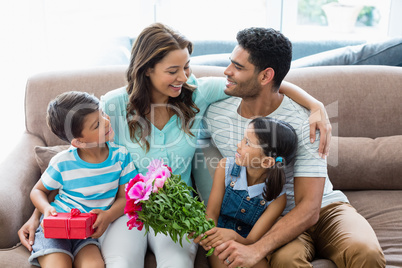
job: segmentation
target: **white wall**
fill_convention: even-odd
[[[389,22],[388,35],[392,37],[397,36],[402,36],[402,15],[401,17],[402,11],[402,0],[392,0],[391,3],[390,13]]]
[[[11,148],[13,148],[24,128],[23,111],[23,102],[24,90],[30,67],[30,43],[32,39],[29,32],[29,0],[16,0],[14,1],[0,1],[0,8],[0,69],[1,73],[0,78],[0,110],[1,118],[0,139],[1,143],[0,162],[4,158]]]

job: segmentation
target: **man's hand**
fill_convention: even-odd
[[[310,140],[312,144],[316,138],[316,130],[318,129],[320,132],[320,136],[319,153],[320,157],[325,158],[329,155],[331,136],[332,138],[332,128],[325,108],[322,104],[316,108],[311,110],[311,113],[309,118],[310,126]]]
[[[214,255],[216,255],[224,264],[230,268],[243,267],[252,267],[266,256],[260,256],[258,249],[254,249],[254,245],[244,245],[236,242],[232,240],[229,241],[225,242],[215,248]]]

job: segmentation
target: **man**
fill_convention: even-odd
[[[282,217],[256,244],[246,246],[233,241],[223,243],[215,249],[215,253],[228,267],[251,267],[266,256],[271,267],[312,267],[310,263],[316,254],[332,260],[338,267],[385,267],[385,258],[374,231],[366,220],[351,206],[343,192],[332,190],[332,185],[327,175],[327,161],[320,157],[318,152],[319,132],[315,143],[310,143],[309,122],[309,112],[301,106],[278,92],[279,86],[289,70],[292,54],[290,41],[280,33],[272,29],[260,28],[249,28],[239,32],[237,36],[238,45],[232,52],[231,63],[225,71],[227,82],[225,93],[233,97],[211,105],[206,114],[206,126],[223,157],[235,156],[236,145],[241,139],[245,127],[252,118],[259,116],[268,116],[290,123],[297,132],[299,142],[297,155],[295,161],[286,167],[287,182],[285,186],[287,197],[287,204]]]

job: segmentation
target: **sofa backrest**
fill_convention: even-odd
[[[299,69],[292,69],[286,78],[287,81],[293,82],[306,90],[312,95],[323,102],[326,107],[333,129],[330,155],[328,159],[328,173],[335,189],[348,190],[391,189],[402,189],[402,68],[397,67],[369,65],[371,66],[338,66],[312,67]]]
[[[327,66],[303,68],[299,70],[291,70],[285,80],[296,84],[324,103],[327,109],[331,122],[334,126],[333,133],[334,136],[348,137],[363,137],[374,138],[395,135],[402,135],[402,68],[398,67],[382,66]]]
[[[54,135],[49,129],[46,124],[46,112],[49,102],[58,95],[67,91],[84,91],[93,94],[99,98],[108,91],[121,87],[127,84],[126,79],[126,74],[127,66],[117,66],[97,67],[88,69],[59,71],[40,73],[29,78],[27,82],[25,96],[25,120],[26,130],[30,133],[41,138],[47,146],[53,146],[65,143]],[[223,72],[224,68],[218,67],[210,68],[203,66],[194,66],[193,71],[198,77],[209,76],[223,76]]]
[[[327,109],[333,128],[333,136],[330,156],[328,160],[329,174],[335,188],[344,190],[351,189],[402,189],[402,68],[386,66],[329,66],[292,69],[285,80],[295,83],[323,102]],[[46,109],[49,101],[62,92],[73,90],[86,91],[99,97],[108,91],[126,85],[125,74],[127,66],[110,66],[100,68],[39,74],[30,78],[27,84],[25,102],[26,130],[42,139],[47,146],[65,144],[49,131],[45,121]],[[196,77],[211,76],[223,76],[223,67],[198,66],[191,66]]]
[[[49,102],[58,95],[67,91],[84,91],[99,97],[107,92],[111,90],[125,85],[126,81],[125,76],[126,66],[115,66],[111,67],[102,67],[91,69],[68,71],[64,71],[50,72],[38,74],[28,79],[25,97],[25,120],[26,130],[30,133],[42,138],[47,146],[61,145],[65,143],[53,134],[46,125],[46,112]]]

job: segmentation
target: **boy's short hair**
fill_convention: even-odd
[[[61,139],[70,143],[74,138],[81,137],[81,135],[83,128],[85,116],[99,110],[99,99],[96,97],[85,92],[71,91],[60,94],[48,104],[46,121],[51,131]]]

